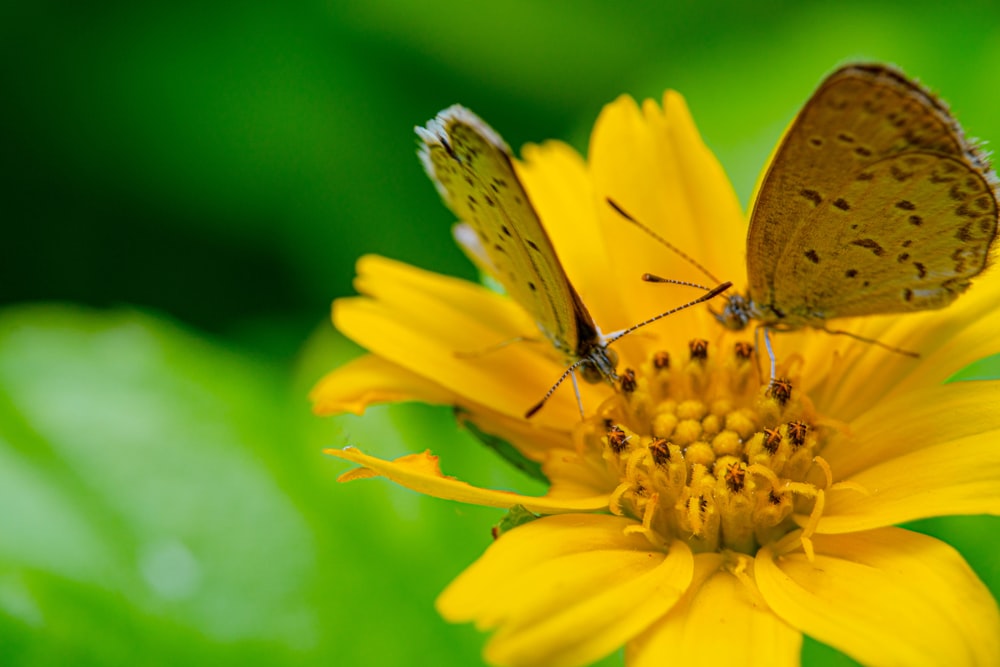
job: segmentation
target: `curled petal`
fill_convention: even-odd
[[[344,482],[381,476],[389,479],[409,489],[431,496],[466,503],[492,507],[507,508],[520,504],[530,511],[543,514],[596,511],[607,507],[608,494],[579,498],[532,497],[510,492],[481,489],[441,473],[437,457],[427,452],[405,455],[390,462],[366,455],[354,448],[341,449],[328,449],[324,453],[356,463],[363,467],[342,474],[338,481]]]

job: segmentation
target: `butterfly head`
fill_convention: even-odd
[[[746,328],[749,322],[754,316],[752,303],[748,297],[740,294],[734,294],[727,297],[726,304],[721,312],[712,311],[717,321],[727,328],[733,330],[742,330]]]
[[[605,381],[611,383],[618,378],[616,370],[619,359],[617,352],[603,345],[596,344],[585,353],[582,358],[583,362],[579,367],[581,377],[589,383],[595,384]]]

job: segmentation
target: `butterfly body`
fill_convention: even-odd
[[[845,317],[910,312],[946,307],[971,285],[971,279],[985,269],[997,230],[998,206],[995,177],[982,153],[967,140],[946,107],[925,89],[892,68],[880,65],[849,65],[827,77],[785,133],[762,179],[751,212],[747,242],[748,292],[731,298],[717,319],[729,328],[742,329],[752,320],[772,329],[823,328],[828,320]]]

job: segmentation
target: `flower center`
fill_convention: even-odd
[[[831,486],[832,475],[826,462],[818,456],[830,430],[819,426],[812,404],[789,380],[761,381],[751,345],[739,341],[731,350],[712,355],[707,341],[694,340],[685,354],[656,353],[636,371],[626,370],[622,375],[622,392],[603,405],[597,416],[584,423],[584,445],[591,451],[599,451],[618,485],[611,497],[610,511],[641,521],[640,530],[656,545],[666,547],[674,538],[686,541],[695,552],[727,550],[751,554],[762,544],[772,542],[789,532],[804,526],[803,543],[809,551],[808,538],[822,511],[824,491]]]

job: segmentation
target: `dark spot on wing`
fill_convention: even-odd
[[[528,286],[531,291],[536,291],[537,289],[536,285],[532,281],[528,281]]]
[[[850,242],[850,244],[853,245],[871,250],[876,256],[884,256],[885,252],[884,248],[877,242],[873,239],[858,239]]]
[[[849,278],[853,278],[857,276],[858,272],[856,269],[850,269],[845,272],[845,276]]]
[[[818,147],[822,146],[824,142],[821,137],[814,136],[809,139],[809,143],[813,146]]]
[[[839,198],[833,202],[833,205],[839,209],[846,211],[850,209],[850,205],[843,198]]]
[[[900,200],[894,205],[900,209],[910,211],[915,210],[916,206],[911,202],[907,200]]]
[[[808,189],[802,189],[799,194],[816,205],[820,204],[822,202],[822,198],[818,192],[814,190]]]
[[[854,149],[855,154],[864,157],[868,157],[872,155],[872,151],[868,148],[863,146],[859,146]]]
[[[811,261],[812,263],[817,264],[820,262],[820,258],[814,249],[811,249],[805,252],[805,257]]]
[[[908,172],[901,169],[898,166],[894,165],[890,168],[890,174],[896,181],[901,182],[905,181],[913,175],[912,172]]]
[[[963,242],[963,243],[967,243],[973,239],[971,231],[971,223],[967,223],[958,229],[955,234],[955,238]]]
[[[918,275],[921,279],[925,277],[927,273],[926,268],[924,264],[920,262],[914,262],[913,265],[917,269]]]
[[[528,238],[525,242],[528,246],[537,252],[541,252],[540,251],[538,247],[534,242],[529,239]]]
[[[912,215],[908,217],[908,222],[914,226],[918,226],[922,225],[923,221],[923,217],[916,215]]]
[[[874,173],[870,172],[860,172],[856,178],[856,180],[861,181],[869,181],[874,179]]]
[[[902,253],[897,256],[897,260],[899,263],[903,263],[909,259],[910,255],[910,254],[905,252],[903,253]]]
[[[847,133],[841,132],[837,137],[841,142],[846,143],[853,143],[855,140],[853,136]]]
[[[509,237],[513,236],[512,235],[512,234],[506,225],[501,225],[501,229],[504,234]]]
[[[954,272],[960,274],[964,272],[965,266],[965,255],[961,247],[955,250],[950,257],[952,259],[956,262]]]
[[[963,202],[956,210],[956,214],[963,217],[976,218],[982,215],[982,213],[976,212],[970,209],[969,202]]]
[[[911,302],[913,297],[912,289],[905,288],[902,293],[903,299],[907,302]]]
[[[457,155],[445,137],[439,137],[441,145],[449,156],[456,161],[460,161]]]

